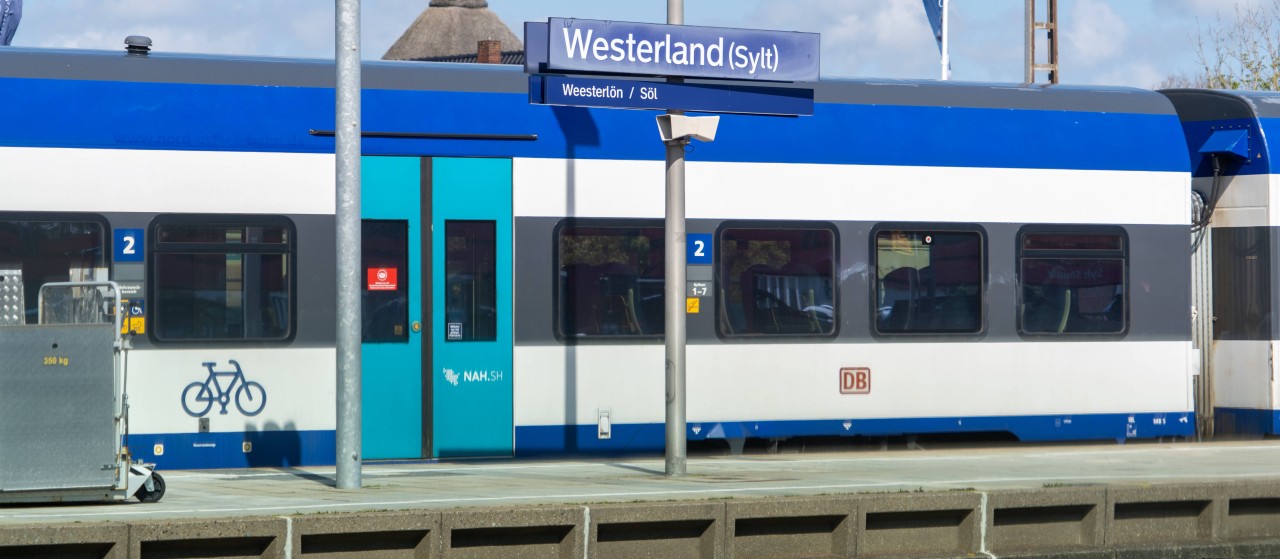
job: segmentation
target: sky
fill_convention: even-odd
[[[330,0],[25,0],[21,22],[12,46],[120,50],[127,35],[151,36],[155,51],[321,58],[334,57],[334,2]],[[685,0],[684,24],[691,25],[814,32],[821,34],[821,70],[823,77],[937,79],[940,73],[939,52],[919,0]],[[1198,33],[1212,23],[1234,21],[1236,4],[1269,4],[1275,0],[1063,0],[1059,5],[1061,83],[1153,87],[1170,74],[1196,74]],[[952,79],[985,82],[1022,82],[1024,73],[1024,0],[950,0],[950,32]],[[520,37],[523,23],[556,17],[666,23],[666,0],[488,0],[490,8]],[[378,60],[430,2],[426,0],[362,0],[362,58]]]

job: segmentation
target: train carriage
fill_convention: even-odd
[[[1025,440],[1117,439],[1191,435],[1194,422],[1188,238],[1190,175],[1180,122],[1166,96],[1140,90],[895,81],[823,80],[812,117],[724,116],[716,142],[688,146],[688,227],[691,241],[688,368],[688,433],[690,440],[1006,432]],[[0,267],[20,268],[28,286],[84,274],[108,276],[129,289],[131,450],[164,469],[321,464],[334,462],[335,337],[334,66],[326,61],[6,49],[0,53],[0,85],[17,107],[0,131]],[[363,70],[362,240],[364,456],[367,460],[655,451],[663,445],[663,153],[650,112],[530,105],[526,75],[514,67],[367,61]]]
[[[1278,303],[1275,266],[1280,245],[1276,244],[1277,180],[1271,162],[1269,138],[1278,131],[1280,95],[1268,92],[1170,90],[1162,92],[1172,100],[1183,122],[1193,173],[1193,185],[1199,209],[1194,227],[1197,269],[1197,304],[1204,321],[1198,346],[1206,348],[1204,384],[1213,389],[1202,391],[1202,431],[1228,436],[1280,435],[1280,390],[1275,381],[1276,366],[1274,358],[1280,331],[1274,320]]]

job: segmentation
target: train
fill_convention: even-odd
[[[1273,94],[1080,86],[825,78],[815,84],[812,116],[722,115],[716,140],[687,146],[688,279],[687,437],[693,444],[837,437],[994,434],[1029,441],[1153,439],[1276,433],[1280,428],[1275,355],[1275,194],[1267,138],[1280,113]],[[130,453],[162,469],[284,467],[335,463],[337,312],[334,65],[332,60],[7,48],[0,51],[0,84],[9,106],[0,129],[0,266],[20,278],[27,297],[15,324],[35,324],[37,290],[44,283],[89,278],[119,283],[132,347],[127,356]],[[519,66],[366,61],[363,65],[361,191],[362,459],[391,460],[659,453],[664,445],[664,153],[651,112],[531,104],[529,76]]]

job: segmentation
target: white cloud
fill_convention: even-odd
[[[1127,23],[1117,15],[1107,3],[1096,0],[1077,0],[1069,5],[1069,25],[1062,21],[1063,56],[1076,58],[1082,66],[1091,66],[1109,61],[1123,54],[1129,30]]]
[[[816,32],[822,35],[822,63],[824,75],[902,78],[927,78],[936,76],[938,69],[938,51],[920,0],[812,0],[800,8],[794,3],[762,3],[747,20],[768,23],[770,29]]]

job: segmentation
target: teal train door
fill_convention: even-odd
[[[424,437],[424,402],[429,401],[424,390],[424,338],[429,340],[423,319],[431,302],[423,299],[424,281],[430,281],[430,276],[423,273],[423,242],[431,233],[421,227],[431,208],[422,205],[424,187],[423,174],[424,160],[416,157],[362,157],[362,255],[362,436],[363,456],[367,459],[421,458],[427,455],[427,442]]]
[[[432,450],[435,457],[509,456],[513,453],[512,288],[512,165],[510,159],[432,158],[429,162],[433,230],[432,271],[434,278],[432,325]]]

